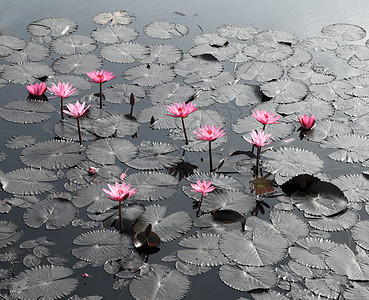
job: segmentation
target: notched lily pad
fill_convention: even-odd
[[[143,65],[134,66],[124,71],[123,76],[126,80],[132,80],[133,83],[142,86],[153,86],[165,83],[170,82],[175,79],[175,74],[170,67],[166,65],[154,64],[141,64]]]
[[[128,115],[113,115],[96,120],[93,126],[94,131],[98,136],[103,137],[109,137],[115,135],[118,137],[122,138],[126,136],[132,136],[138,132],[140,126],[138,122],[133,118]]]
[[[15,52],[16,51],[22,50],[26,45],[26,41],[20,38],[14,36],[8,35],[0,35],[0,56],[6,56],[11,54]]]
[[[8,221],[0,221],[0,248],[4,248],[8,246],[13,244],[21,238],[23,234],[21,231],[17,230],[18,228],[19,227],[12,222]]]
[[[338,23],[334,24],[331,24],[326,26],[321,30],[323,34],[333,38],[340,36],[343,40],[348,41],[357,41],[363,39],[366,35],[366,31],[362,27],[355,25],[344,23]]]
[[[73,71],[74,74],[84,74],[92,70],[96,70],[100,69],[103,64],[102,59],[97,56],[93,54],[72,54],[70,55],[64,56],[58,59],[53,62],[53,69],[61,73],[68,73]]]
[[[53,51],[59,54],[66,55],[81,53],[87,53],[91,52],[97,48],[97,44],[95,40],[89,37],[81,35],[69,35],[67,36],[60,37],[50,42],[50,46]]]
[[[110,22],[110,25],[114,25],[118,24],[127,25],[131,23],[135,18],[134,14],[126,11],[124,10],[119,10],[121,11],[107,12],[103,12],[93,17],[93,21],[98,24],[105,24]]]
[[[14,83],[23,84],[30,84],[36,81],[36,79],[41,78],[47,76],[51,76],[55,74],[52,68],[47,65],[41,63],[35,62],[25,62],[23,63],[8,65],[3,69],[2,78]]]
[[[141,60],[145,59],[150,55],[150,51],[149,47],[140,44],[134,43],[122,43],[118,44],[107,45],[100,50],[100,55],[107,60],[117,63],[131,63],[137,60]]]
[[[31,34],[35,36],[44,36],[49,35],[55,37],[66,35],[70,34],[76,31],[79,25],[74,21],[62,18],[44,18],[46,19],[41,19],[33,22],[27,26],[27,31]]]
[[[150,37],[162,39],[168,39],[172,38],[172,35],[181,37],[182,36],[187,35],[189,32],[189,28],[186,26],[180,23],[170,23],[166,21],[160,21],[158,22],[154,22],[146,25],[143,29],[144,32]]]
[[[136,39],[139,35],[139,33],[133,28],[121,25],[113,25],[115,26],[110,26],[103,28],[98,28],[94,30],[93,30],[91,34],[92,38],[101,43],[112,44],[122,42],[131,42],[131,41]]]

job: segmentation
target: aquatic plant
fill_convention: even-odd
[[[68,97],[76,92],[78,90],[75,88],[73,88],[71,84],[62,82],[59,81],[57,85],[54,83],[52,83],[51,87],[48,87],[47,89],[56,96],[62,97],[61,98],[61,118],[64,119],[63,108],[63,99]]]
[[[98,70],[96,71],[87,72],[86,75],[91,79],[87,81],[98,83],[99,83],[100,87],[100,94],[99,92],[100,100],[100,109],[102,109],[102,83],[109,81],[117,77],[111,72],[105,70],[101,70],[101,71]]]
[[[70,103],[65,106],[67,106],[67,110],[63,110],[63,112],[64,112],[72,117],[77,119],[77,125],[78,129],[79,139],[80,144],[82,144],[82,137],[81,133],[80,122],[79,118],[83,116],[87,111],[90,107],[90,105],[89,104],[86,108],[85,106],[86,104],[84,101],[82,104],[78,101],[74,104],[72,104]]]
[[[203,181],[197,180],[195,184],[191,184],[192,189],[193,188],[192,192],[201,193],[201,198],[198,207],[197,215],[199,213],[204,196],[205,197],[209,194],[207,193],[214,191],[215,187],[211,185],[213,183],[210,181],[207,182],[204,178]]]

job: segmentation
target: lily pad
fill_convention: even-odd
[[[14,36],[8,35],[0,35],[0,56],[5,56],[10,55],[16,51],[23,50],[26,46],[26,41],[20,38]]]
[[[107,60],[117,63],[131,63],[137,60],[142,60],[148,57],[150,53],[149,47],[140,44],[132,43],[126,43],[122,42],[124,43],[108,45],[104,47],[100,50],[100,55]]]
[[[132,136],[138,132],[140,126],[138,122],[133,118],[128,115],[113,115],[96,120],[93,126],[94,131],[98,136],[103,137],[109,137],[113,135],[122,138],[126,136]]]
[[[63,141],[50,141],[40,142],[26,148],[20,153],[21,157],[20,158],[23,163],[31,167],[40,168],[56,169],[65,168],[71,167],[82,161],[84,157],[81,153],[84,149],[84,147],[78,144],[73,142]]]
[[[136,39],[139,35],[139,33],[133,28],[127,26],[119,25],[112,25],[114,26],[110,26],[103,28],[98,28],[92,31],[91,36],[93,39],[101,43],[112,44],[123,42],[130,42]]]
[[[100,58],[93,54],[72,54],[70,55],[64,56],[58,59],[53,62],[53,69],[61,73],[68,73],[72,72],[75,74],[84,74],[92,70],[100,69],[104,62]]]
[[[78,284],[78,280],[74,278],[65,278],[72,275],[73,271],[71,269],[61,266],[44,265],[29,269],[28,269],[19,274],[11,283],[9,287],[13,296],[14,296],[18,299],[31,300],[36,300],[45,297],[50,300],[59,299],[70,294],[74,290],[75,290]]]
[[[44,36],[49,35],[55,37],[61,36],[65,35],[70,34],[76,31],[79,25],[74,21],[62,18],[46,18],[35,21],[28,25],[27,30],[29,33],[35,36]]]
[[[67,35],[69,36],[60,37],[52,41],[50,44],[51,49],[55,52],[59,54],[66,55],[81,53],[89,53],[97,48],[97,44],[95,40],[89,37],[81,35]]]
[[[27,62],[23,63],[8,65],[3,69],[2,78],[14,83],[23,84],[29,84],[34,83],[36,79],[41,78],[45,76],[51,76],[55,73],[52,68],[47,65],[36,62]]]
[[[124,10],[119,10],[121,11],[107,12],[103,12],[93,17],[93,21],[98,24],[105,24],[110,22],[110,25],[114,25],[118,24],[127,25],[131,23],[135,18],[134,14],[131,13]]]
[[[135,101],[136,103],[143,99],[146,95],[146,91],[145,91],[144,87],[143,87],[136,85],[123,83],[119,83],[109,87],[105,89],[103,93],[107,102],[113,103],[120,104],[124,101],[125,103],[130,104],[130,97],[132,93],[135,97]]]
[[[177,62],[182,59],[183,55],[183,51],[179,48],[172,45],[168,45],[156,44],[155,45],[151,45],[149,46],[150,52],[150,56],[142,60],[143,63],[152,63],[156,62],[160,64],[172,64]]]
[[[3,57],[4,60],[13,63],[25,63],[28,61],[40,61],[44,59],[50,55],[50,52],[48,48],[43,45],[38,44],[31,42],[29,42],[22,50],[13,52],[13,53],[5,57]]]
[[[338,23],[334,24],[331,24],[326,26],[321,30],[323,34],[334,38],[340,36],[343,40],[348,41],[357,41],[363,39],[366,35],[366,31],[362,27],[355,25],[344,23]]]
[[[160,21],[158,22],[154,22],[146,25],[143,29],[144,32],[150,37],[162,39],[168,39],[172,38],[172,35],[181,37],[182,36],[187,35],[189,32],[189,28],[186,26],[180,23],[170,23],[166,21]]]
[[[369,190],[369,181],[365,175],[359,174],[346,174],[348,175],[343,175],[336,178],[332,180],[332,183],[340,188],[340,189],[344,194],[347,198],[349,202],[369,202],[369,196],[366,194]]]
[[[306,85],[298,82],[286,80],[280,80],[278,81],[268,82],[260,86],[261,92],[267,96],[272,98],[278,103],[288,103],[300,101],[302,99],[307,95],[308,89]]]
[[[157,104],[171,104],[174,102],[181,103],[189,99],[194,95],[196,91],[193,87],[172,82],[157,86],[153,88],[149,91],[148,96],[152,103]]]
[[[6,221],[2,220],[1,222],[0,220],[0,248],[4,248],[15,243],[16,242],[21,238],[23,234],[22,231],[17,230],[18,226],[12,222],[10,221]]]
[[[252,26],[241,27],[233,24],[229,24],[231,25],[222,25],[217,28],[217,30],[221,36],[226,37],[232,38],[235,37],[239,39],[240,40],[247,40],[252,38],[258,33],[258,29],[256,27]]]
[[[332,216],[323,216],[309,220],[309,224],[314,228],[325,231],[332,232],[347,230],[351,228],[356,225],[359,220],[359,216],[356,212],[351,209],[348,209],[340,213]]]
[[[246,63],[239,66],[235,71],[236,79],[240,78],[241,79],[250,81],[254,79],[259,82],[266,82],[279,79],[283,76],[284,72],[283,68],[281,66],[271,63],[259,62],[254,63]]]
[[[152,64],[144,64],[132,67],[124,71],[123,76],[126,80],[132,80],[133,83],[143,86],[153,86],[165,83],[170,82],[175,78],[175,74],[170,67],[166,65]]]

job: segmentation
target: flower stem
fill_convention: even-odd
[[[77,119],[77,124],[79,137],[79,141],[82,146],[82,138],[80,126],[80,121],[78,117]]]
[[[259,158],[260,160],[261,147],[257,147],[257,151],[256,166],[256,176],[258,176],[259,168]]]
[[[211,145],[211,141],[209,141],[209,161],[210,167],[210,171],[211,173],[213,169],[212,158]]]
[[[119,201],[119,212],[120,228],[120,232],[123,233],[123,226],[122,213],[122,209],[121,207],[122,201]]]
[[[197,212],[196,213],[197,217],[198,216],[200,211],[202,202],[203,200],[204,194],[202,193],[200,201]]]
[[[184,118],[183,117],[181,118],[182,122],[183,130],[185,138],[185,144],[188,145],[188,139],[185,126],[184,122]]]
[[[63,108],[63,97],[61,97],[61,118],[64,119]]]
[[[102,83],[100,83],[100,110],[102,110]]]

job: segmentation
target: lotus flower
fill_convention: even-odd
[[[198,136],[197,140],[200,140],[209,141],[209,156],[210,172],[214,171],[213,170],[212,163],[211,142],[225,135],[226,135],[225,130],[221,130],[220,131],[221,127],[217,127],[214,125],[209,126],[205,124],[202,128],[198,128],[199,133],[195,130],[192,132]]]
[[[166,114],[169,116],[177,118],[180,117],[182,121],[182,124],[185,137],[186,145],[188,144],[188,140],[184,122],[184,118],[185,118],[191,113],[199,109],[191,102],[187,104],[184,102],[182,103],[175,103],[172,105],[167,105],[167,110],[172,114]]]
[[[121,206],[122,202],[135,194],[136,194],[136,188],[132,189],[130,188],[130,184],[126,184],[124,181],[121,185],[117,182],[113,185],[108,184],[109,190],[103,189],[102,189],[107,195],[108,193],[108,198],[115,201],[119,201],[119,208],[120,228],[122,234],[123,232],[122,211]]]
[[[37,96],[42,96],[45,92],[47,90],[46,85],[46,83],[42,82],[43,83],[38,83],[27,85],[26,87],[30,95]]]
[[[57,86],[55,83],[52,83],[52,86],[47,88],[49,91],[57,96],[61,97],[61,115],[62,119],[64,119],[63,108],[63,99],[68,97],[76,92],[76,88],[73,88],[71,84],[62,82],[59,81]]]
[[[77,123],[79,138],[80,144],[82,144],[82,138],[81,134],[80,123],[79,118],[85,114],[88,109],[89,109],[90,105],[89,104],[86,108],[85,106],[86,104],[84,101],[82,104],[77,101],[75,104],[71,104],[71,103],[66,105],[68,110],[63,110],[63,112],[64,112],[72,117],[77,119]]]
[[[251,140],[245,137],[243,138],[247,141],[257,147],[256,167],[256,176],[258,175],[259,169],[259,164],[261,149],[261,147],[265,146],[271,143],[271,141],[267,142],[268,139],[270,138],[271,134],[266,134],[263,130],[258,132],[257,133],[254,129],[251,133]]]
[[[263,109],[260,111],[256,110],[252,112],[252,116],[258,121],[262,124],[264,125],[263,130],[265,129],[265,125],[270,124],[277,124],[281,123],[276,121],[280,119],[280,116],[276,116],[276,113],[274,113],[268,112]]]
[[[117,77],[111,72],[102,70],[100,71],[96,70],[98,71],[94,71],[88,72],[85,74],[91,78],[92,79],[87,81],[98,83],[100,84],[100,109],[102,109],[102,83],[111,80]]]
[[[198,208],[197,214],[199,213],[203,199],[204,196],[207,196],[207,193],[211,192],[216,188],[213,186],[211,186],[211,181],[206,182],[205,178],[202,182],[199,180],[196,181],[196,184],[191,184],[191,187],[194,189],[190,191],[194,192],[201,193],[201,197],[200,202]]]
[[[300,122],[301,126],[304,130],[309,130],[313,127],[315,123],[316,117],[313,115],[309,117],[310,116],[304,115],[305,116],[300,115],[298,118],[299,122]]]

